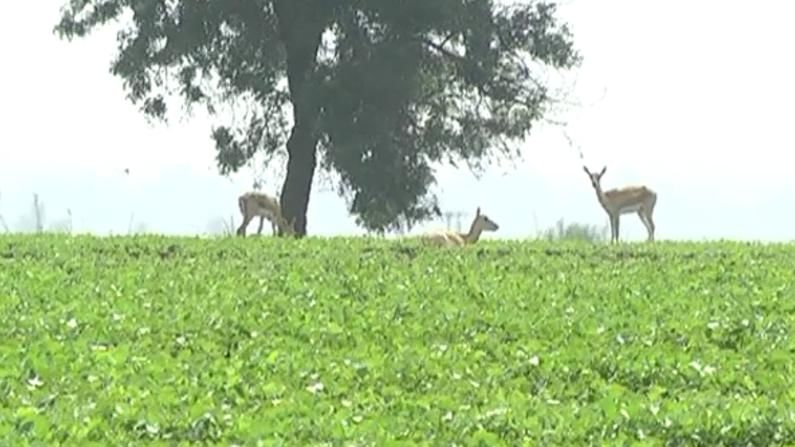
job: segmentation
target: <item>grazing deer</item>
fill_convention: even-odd
[[[654,241],[655,225],[653,221],[653,214],[657,199],[657,193],[645,186],[629,186],[603,191],[600,181],[606,170],[606,166],[598,173],[591,173],[586,166],[582,167],[589,177],[597,195],[599,202],[607,213],[609,217],[611,229],[611,242],[619,242],[619,223],[621,215],[636,212],[647,230],[648,234],[648,241]]]
[[[443,230],[426,234],[421,237],[425,242],[437,245],[446,246],[462,246],[476,243],[484,231],[498,231],[499,225],[484,214],[482,214],[478,206],[475,217],[467,234],[449,230]]]
[[[277,199],[264,193],[256,192],[248,192],[239,197],[238,202],[240,211],[243,216],[243,221],[237,231],[237,235],[244,236],[246,228],[252,219],[258,216],[260,219],[257,235],[261,234],[264,222],[266,218],[271,222],[272,230],[274,237],[277,233],[277,228],[281,229],[283,233],[290,235],[295,234],[294,226],[285,219],[282,213],[281,207]]]
[[[294,225],[295,221],[295,216],[289,223],[286,218],[281,214],[280,214],[275,217],[277,226],[281,231],[283,236],[293,236],[296,234]]]

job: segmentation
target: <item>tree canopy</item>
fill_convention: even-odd
[[[295,219],[297,233],[306,235],[306,215],[313,177],[318,168],[338,175],[338,192],[348,199],[349,212],[368,230],[383,231],[409,227],[440,212],[431,188],[435,182],[432,164],[465,162],[473,166],[491,158],[518,156],[515,143],[528,135],[534,123],[542,119],[552,98],[539,73],[543,68],[566,69],[576,66],[580,59],[568,28],[557,20],[555,3],[534,0],[508,4],[486,0],[71,0],[62,10],[55,32],[62,38],[84,37],[97,27],[116,21],[124,25],[117,38],[119,49],[110,71],[121,78],[129,99],[150,117],[165,120],[169,99],[176,95],[188,104],[202,104],[213,115],[221,104],[246,103],[253,107],[245,123],[221,123],[212,129],[219,172],[224,175],[238,171],[257,154],[271,155],[286,149],[288,163],[280,200],[287,220]]]

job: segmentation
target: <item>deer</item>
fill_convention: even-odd
[[[657,193],[645,185],[619,187],[605,191],[601,187],[601,179],[606,171],[606,166],[598,173],[591,173],[587,167],[583,166],[584,171],[588,175],[597,196],[599,202],[608,215],[611,228],[611,243],[619,243],[619,224],[621,215],[636,212],[647,231],[648,235],[647,242],[654,242],[655,225],[653,219],[653,214],[657,199]]]
[[[260,220],[257,235],[261,234],[263,228],[264,220],[267,218],[271,223],[273,236],[277,236],[277,229],[281,229],[283,234],[290,235],[295,234],[293,222],[289,222],[284,218],[281,207],[277,199],[265,193],[257,192],[248,192],[238,197],[238,203],[240,211],[243,216],[243,221],[240,226],[236,231],[237,235],[245,237],[245,231],[247,226],[254,217],[260,217]]]
[[[422,238],[426,243],[443,246],[454,247],[469,245],[477,242],[483,232],[489,231],[493,232],[499,230],[499,225],[482,212],[479,206],[468,233],[463,233],[450,230],[441,230],[423,235]]]

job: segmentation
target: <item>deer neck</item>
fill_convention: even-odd
[[[480,226],[476,225],[477,221],[476,219],[472,224],[470,228],[468,233],[462,235],[466,243],[470,244],[474,243],[478,241],[481,235],[483,230]]]
[[[605,210],[610,210],[609,202],[603,190],[600,185],[594,187],[599,202]]]

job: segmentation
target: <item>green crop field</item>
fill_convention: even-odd
[[[393,240],[343,238],[290,240],[270,237],[211,239],[156,237],[95,238],[46,235],[0,237],[0,445],[240,445],[348,446],[435,445],[792,445],[795,441],[795,337],[795,246],[732,243],[627,243],[617,246],[539,242],[482,242],[463,249],[432,249]]]

